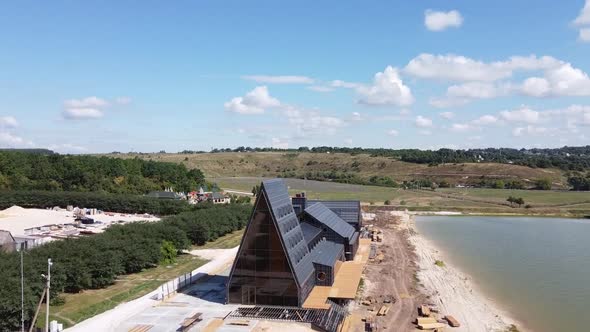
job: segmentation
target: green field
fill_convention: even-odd
[[[316,199],[336,200],[341,199],[357,199],[368,205],[383,205],[385,201],[389,200],[391,205],[400,208],[407,208],[411,210],[423,210],[427,211],[446,210],[473,213],[508,214],[529,214],[575,216],[586,215],[590,214],[590,193],[584,192],[489,189],[465,188],[440,188],[435,191],[427,190],[407,190],[396,188],[356,185],[296,179],[284,179],[288,186],[291,194],[305,192],[309,198]],[[264,178],[250,177],[233,178],[229,177],[208,179],[218,183],[220,187],[226,190],[231,189],[238,191],[250,192],[253,186],[260,183]],[[522,197],[529,208],[520,208],[510,207],[506,200],[510,196]]]
[[[438,189],[439,192],[447,193],[463,197],[479,198],[492,201],[504,202],[508,196],[522,197],[528,204],[540,206],[549,206],[568,205],[590,203],[590,193],[586,192],[560,191],[521,190],[495,189],[488,189],[470,188],[466,189],[452,188],[447,189]]]
[[[192,271],[206,263],[206,261],[190,255],[180,255],[175,264],[168,266],[159,266],[155,268],[146,270],[139,273],[123,276],[113,285],[103,289],[91,290],[86,290],[77,294],[62,294],[65,301],[64,305],[50,307],[50,320],[54,319],[68,327],[113,308],[119,304],[133,300],[151,292],[164,283],[182,274]],[[41,327],[45,326],[45,306],[42,306],[37,322],[37,326]]]

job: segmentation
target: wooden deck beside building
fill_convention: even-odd
[[[364,267],[368,260],[370,248],[371,239],[360,239],[360,245],[354,260],[341,263],[332,286],[315,286],[303,304],[303,308],[314,309],[327,309],[331,306],[327,302],[328,299],[354,299],[356,295]]]

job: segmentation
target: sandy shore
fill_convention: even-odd
[[[492,331],[505,331],[511,324],[515,324],[522,330],[521,326],[495,303],[476,288],[470,277],[466,274],[450,264],[443,253],[435,247],[433,243],[418,233],[414,221],[414,216],[404,212],[395,211],[391,213],[401,218],[401,227],[407,227],[412,235],[409,238],[410,242],[415,248],[419,270],[418,275],[424,294],[429,297],[429,301],[437,307],[442,315],[450,314],[460,321],[462,327],[453,329],[453,331],[485,332]],[[435,264],[436,259],[444,262],[444,266],[440,267]]]

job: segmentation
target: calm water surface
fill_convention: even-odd
[[[441,249],[452,263],[473,277],[475,282],[484,293],[495,300],[504,308],[531,330],[545,332],[568,331],[590,331],[590,220],[582,220],[550,218],[505,217],[416,217],[416,223],[419,231]]]

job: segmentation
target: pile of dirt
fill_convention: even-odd
[[[17,205],[13,206],[4,210],[0,211],[0,214],[12,216],[10,215],[21,215],[25,213],[26,211],[27,210]]]

